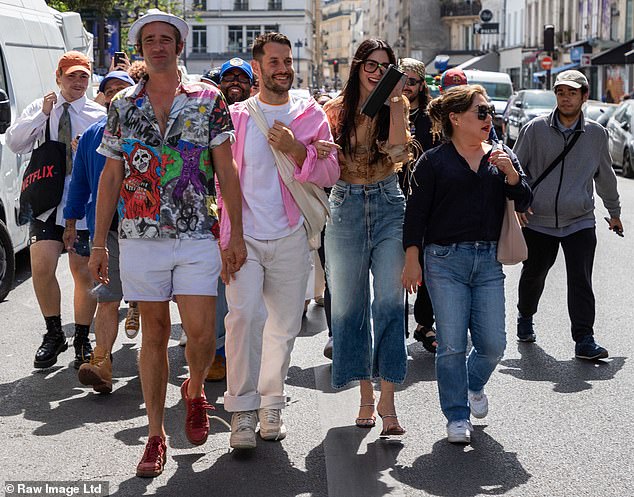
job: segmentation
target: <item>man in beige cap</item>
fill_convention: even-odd
[[[560,72],[554,84],[557,106],[550,114],[534,118],[521,129],[514,150],[526,174],[535,198],[528,212],[520,215],[524,227],[523,232],[528,248],[528,259],[524,261],[519,284],[517,335],[519,342],[534,342],[536,337],[533,327],[533,321],[549,270],[555,262],[561,244],[566,264],[568,303],[572,337],[575,343],[575,357],[587,360],[608,358],[608,351],[594,341],[595,298],[592,287],[592,271],[597,240],[596,236],[594,196],[595,188],[609,214],[608,228],[621,235],[623,228],[620,218],[620,204],[616,180],[608,147],[608,136],[606,130],[596,122],[585,118],[581,109],[589,94],[589,85],[584,73],[574,70]]]
[[[139,477],[154,477],[162,474],[167,452],[164,409],[169,372],[167,349],[171,329],[169,303],[175,298],[188,338],[186,356],[190,374],[180,387],[186,410],[185,433],[191,444],[204,444],[210,431],[207,410],[214,408],[206,401],[203,384],[215,352],[215,303],[222,260],[217,240],[219,231],[214,192],[215,176],[225,196],[224,210],[235,229],[223,252],[224,275],[237,272],[246,259],[246,247],[242,236],[241,191],[230,147],[234,134],[227,104],[219,89],[203,83],[184,84],[176,64],[189,28],[181,18],[153,9],[130,27],[130,38],[147,64],[147,77],[116,95],[111,102],[104,134],[98,152],[107,157],[98,188],[94,244],[89,265],[94,279],[108,282],[108,254],[106,239],[116,205],[119,213],[119,262],[124,299],[138,302],[143,325],[142,344],[139,360],[140,376],[149,425],[148,443],[135,472]]]
[[[62,199],[59,205],[30,220],[30,253],[33,287],[46,324],[47,331],[35,356],[34,368],[45,368],[55,365],[59,354],[68,348],[61,322],[60,301],[60,289],[56,274],[58,259],[64,248],[63,240],[64,224],[63,208],[68,193],[72,168],[72,139],[105,115],[105,108],[86,98],[85,94],[91,79],[91,61],[81,52],[71,51],[61,55],[55,77],[60,91],[52,91],[29,105],[6,133],[6,143],[14,153],[27,153],[33,150],[38,142],[43,142],[48,122],[51,140],[63,142],[66,146],[66,176]],[[74,294],[75,334],[73,343],[75,350],[75,368],[88,361],[92,350],[88,335],[96,304],[88,293],[93,284],[87,266],[90,253],[88,232],[85,219],[77,222],[77,240],[69,255],[69,262],[75,285]]]

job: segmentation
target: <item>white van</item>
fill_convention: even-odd
[[[6,130],[32,101],[57,88],[55,74],[58,59],[67,49],[62,32],[64,28],[55,16],[56,11],[49,9],[44,0],[0,0],[0,302],[5,298],[13,284],[15,265],[14,254],[28,245],[28,226],[18,226],[17,218],[22,175],[30,158],[30,154],[13,154],[6,145]]]
[[[499,138],[502,138],[502,132],[503,114],[507,104],[508,98],[513,94],[513,88],[510,76],[506,73],[474,70],[464,70],[467,80],[469,84],[478,84],[484,87],[496,110],[496,115],[493,120],[494,127]]]

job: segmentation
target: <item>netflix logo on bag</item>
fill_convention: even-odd
[[[47,178],[53,178],[54,174],[55,164],[51,165],[45,165],[40,169],[30,174],[23,179],[21,191],[23,192],[28,186],[37,181]]]

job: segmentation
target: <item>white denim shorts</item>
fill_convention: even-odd
[[[125,301],[153,302],[168,301],[174,296],[183,295],[217,296],[217,283],[221,268],[221,262],[218,241],[214,239],[119,239],[120,255],[120,272]]]

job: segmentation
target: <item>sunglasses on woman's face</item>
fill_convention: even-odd
[[[363,62],[363,67],[366,72],[370,74],[376,72],[378,68],[381,68],[379,73],[383,74],[387,69],[390,63],[380,63],[372,59],[368,59]]]
[[[489,115],[493,118],[495,115],[495,107],[492,105],[478,105],[475,111],[473,112],[477,112],[477,118],[482,121],[486,120],[487,116]]]

